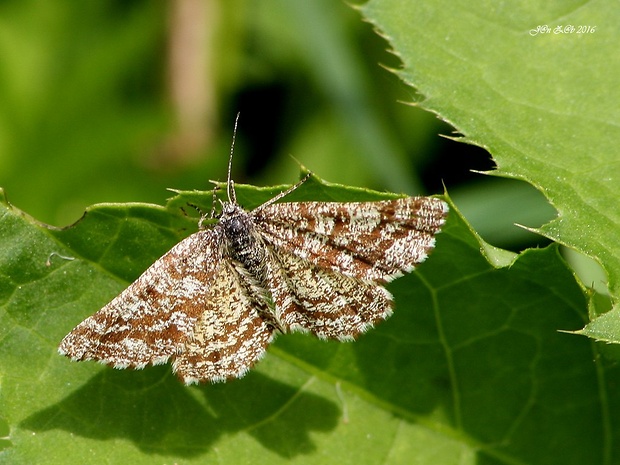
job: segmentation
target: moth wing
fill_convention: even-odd
[[[97,360],[118,368],[142,368],[148,364],[161,364],[174,357],[173,369],[186,384],[202,381],[222,381],[228,378],[242,376],[264,353],[274,334],[274,327],[263,316],[267,310],[267,303],[248,280],[226,260],[222,259],[220,229],[197,232],[178,244],[149,268],[123,292],[99,311],[79,324],[60,344],[59,352],[76,360]]]
[[[183,352],[187,339],[191,338],[197,321],[201,317],[210,295],[209,290],[213,285],[222,261],[219,251],[220,233],[214,229],[197,232],[180,242],[158,260],[124,291],[96,313],[83,321],[64,338],[59,347],[59,352],[76,360],[95,360],[120,368],[142,368],[148,364],[163,364],[171,357]]]
[[[352,277],[336,271],[321,267],[286,250],[277,248],[273,250],[271,260],[266,260],[267,280],[271,292],[277,318],[283,331],[296,331],[309,332],[322,339],[352,340],[380,321],[390,316],[392,312],[392,295],[383,287],[377,283]]]
[[[388,281],[404,272],[408,272],[425,259],[434,246],[435,236],[444,224],[448,209],[447,204],[439,199],[428,197],[410,197],[385,201],[341,203],[333,202],[305,202],[272,204],[254,210],[252,214],[266,241],[320,267],[332,269],[356,278],[377,281]]]
[[[267,347],[274,338],[275,329],[266,300],[253,281],[239,268],[230,261],[224,261],[215,281],[211,285],[200,317],[196,323],[192,337],[187,343],[182,353],[177,356],[173,364],[174,371],[187,384],[208,380],[212,382],[219,382],[231,378],[243,376],[264,354]]]

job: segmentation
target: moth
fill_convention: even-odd
[[[173,370],[184,383],[219,382],[243,376],[263,355],[276,334],[298,331],[310,333],[322,339],[352,340],[392,314],[393,298],[384,286],[387,282],[410,271],[427,257],[446,218],[448,207],[444,200],[428,197],[412,197],[370,202],[279,202],[302,184],[308,177],[251,211],[244,210],[237,202],[231,174],[234,134],[227,179],[227,200],[222,202],[217,224],[206,228],[201,217],[199,231],[184,239],[159,259],[116,298],[75,327],[60,343],[59,352],[75,361],[94,360],[119,368],[142,368],[172,361]]]

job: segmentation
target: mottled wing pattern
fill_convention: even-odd
[[[351,203],[302,202],[273,204],[251,212],[256,227],[271,254],[266,261],[268,287],[272,295],[278,320],[285,331],[309,331],[319,337],[328,339],[351,340],[392,313],[392,296],[381,284],[404,272],[411,271],[415,265],[423,261],[434,245],[434,235],[441,229],[448,206],[439,199],[416,197],[375,202]]]
[[[272,259],[266,261],[267,284],[271,292],[277,318],[284,331],[308,331],[323,339],[351,340],[391,314],[392,298],[389,292],[377,283],[361,280],[326,268],[322,268],[281,248],[275,248],[272,252]]]
[[[202,306],[202,314],[195,326],[193,336],[186,345],[184,351],[174,360],[173,369],[186,384],[207,380],[212,382],[223,381],[229,378],[243,376],[263,354],[274,336],[274,322],[264,296],[250,276],[231,261],[224,260],[215,280],[211,281]]]
[[[416,264],[424,261],[435,242],[434,236],[444,223],[448,208],[447,204],[439,199],[427,197],[410,197],[400,199],[371,202],[338,203],[334,202],[306,202],[273,204],[254,210],[251,214],[264,239],[278,249],[285,250],[320,267],[334,270],[356,278],[384,282],[413,269]]]
[[[205,283],[211,283],[220,265],[215,252],[220,247],[221,237],[215,230],[197,232],[179,243],[149,268],[123,292],[99,311],[79,324],[60,343],[59,352],[76,360],[96,360],[120,368],[142,368],[146,365],[164,363],[171,357],[183,351],[185,342],[192,333],[197,320],[201,317],[207,298]]]
[[[156,262],[122,293],[99,311],[79,324],[60,344],[59,352],[76,360],[95,360],[120,368],[142,368],[149,364],[161,364],[174,357],[173,369],[186,384],[207,380],[214,382],[241,376],[263,355],[274,334],[274,326],[264,297],[251,278],[241,270],[236,270],[229,260],[222,259],[222,230],[217,227],[211,230],[201,231],[182,241]]]
[[[59,352],[76,360],[94,359],[118,368],[139,368],[173,359],[173,370],[188,384],[206,380],[214,382],[243,376],[265,352],[276,331],[308,331],[323,339],[351,340],[392,313],[392,296],[382,285],[423,261],[434,244],[434,236],[444,223],[448,208],[442,200],[422,196],[377,202],[343,203],[304,202],[298,203],[268,203],[249,213],[233,202],[224,203],[220,221],[213,229],[200,231],[179,243],[158,260],[122,293],[99,311],[79,324],[61,343]]]
[[[207,291],[213,281],[221,264],[221,260],[214,259],[221,244],[221,236],[216,229],[209,231],[200,231],[183,240],[157,261],[117,297],[99,311],[81,323],[63,339],[59,347],[59,352],[76,360],[95,360],[120,368],[142,368],[148,364],[163,364],[171,357],[183,352],[187,341],[192,335],[197,322],[201,317],[210,297]]]

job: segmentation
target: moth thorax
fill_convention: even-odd
[[[254,226],[248,213],[240,209],[231,214],[222,216],[220,223],[222,225],[227,242],[229,252],[231,257],[240,262],[249,271],[255,276],[259,277],[264,257],[264,253],[262,247],[257,242],[257,235],[254,231]]]

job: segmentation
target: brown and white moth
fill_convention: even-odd
[[[244,375],[263,355],[276,334],[296,331],[309,332],[323,339],[352,340],[392,314],[393,301],[384,284],[412,269],[427,257],[444,222],[449,208],[443,200],[427,197],[413,197],[371,202],[278,202],[306,179],[249,212],[237,204],[231,171],[234,137],[228,169],[227,192],[228,200],[221,203],[219,222],[212,228],[202,228],[179,243],[159,259],[122,293],[71,331],[61,342],[58,351],[76,361],[95,360],[120,368],[139,368],[173,361],[173,370],[187,384],[207,381],[218,382]]]

